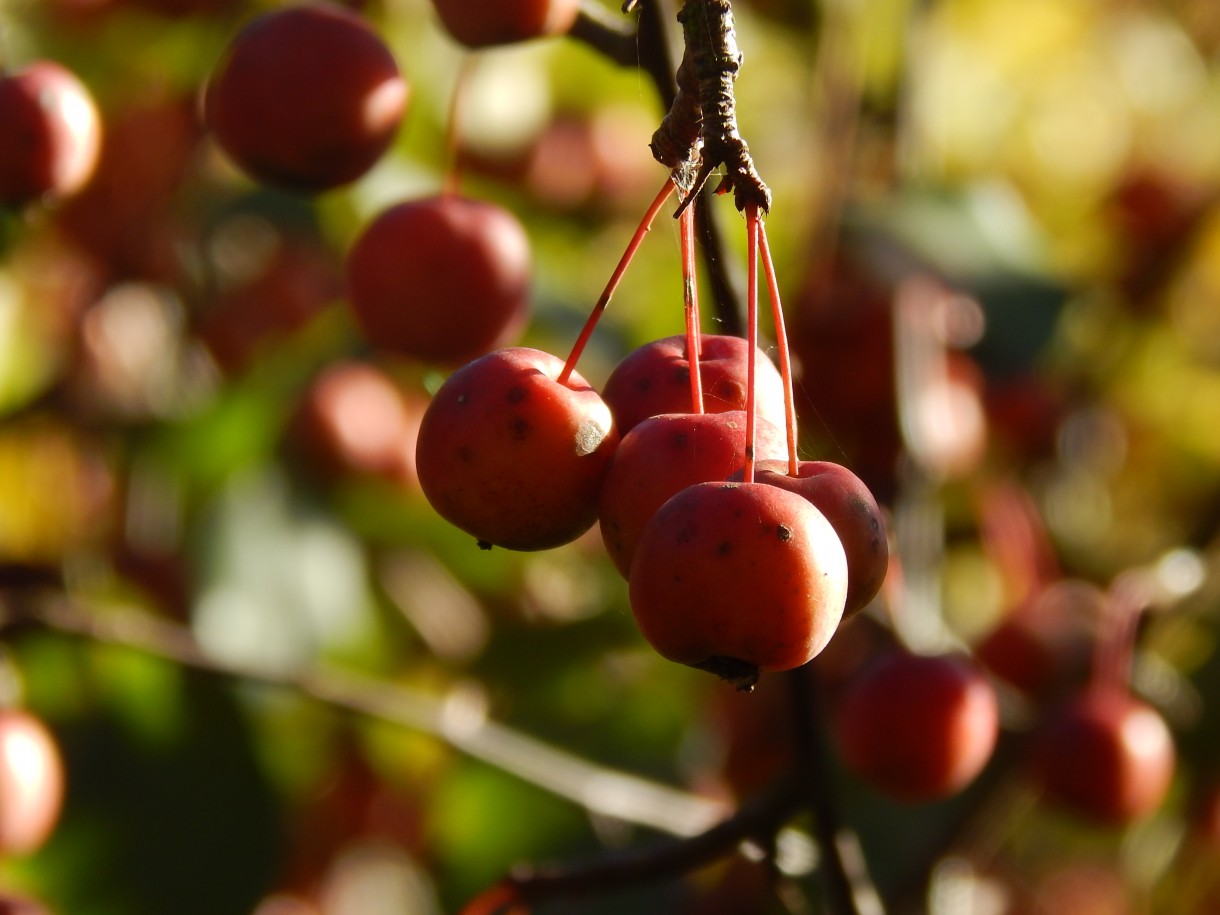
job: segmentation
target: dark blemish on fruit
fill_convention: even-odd
[[[690,380],[690,370],[689,366],[679,366],[674,369],[673,375],[673,379],[676,384],[689,384]]]
[[[693,527],[684,527],[677,532],[676,539],[678,543],[689,543],[695,538],[695,531]]]
[[[679,432],[674,435],[672,440],[675,447],[680,449],[686,445],[688,438],[686,433]]]
[[[716,551],[718,556],[726,556],[730,554],[732,550],[732,543],[728,541],[724,541],[719,544]]]
[[[527,392],[525,388],[520,386],[514,386],[507,391],[506,398],[510,404],[515,404],[519,403],[527,397]]]
[[[641,377],[636,380],[634,385],[637,390],[641,392],[646,392],[650,390],[652,386],[652,379],[648,377]]]
[[[469,394],[465,392],[457,394],[456,402],[461,405],[465,405],[469,400]]]
[[[793,536],[793,530],[784,524],[779,524],[777,527],[777,535],[780,541],[787,542],[791,540]]]
[[[517,417],[510,424],[510,430],[512,438],[517,441],[525,440],[530,434],[530,423],[523,418]]]
[[[753,460],[755,456],[755,450],[753,446],[748,445],[745,450],[748,459]]]
[[[493,544],[487,541],[481,539],[476,541],[477,545],[480,550],[488,551],[493,548]]]
[[[585,420],[578,426],[575,436],[575,446],[577,456],[586,456],[595,453],[605,440],[607,433],[603,427],[593,420]]]
[[[712,656],[701,662],[695,663],[689,666],[712,673],[734,686],[738,691],[752,692],[759,678],[760,671],[757,665],[741,659],[723,656]]]

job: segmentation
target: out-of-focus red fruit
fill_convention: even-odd
[[[347,273],[351,307],[371,347],[431,363],[457,365],[515,341],[528,318],[532,252],[525,229],[511,213],[491,203],[449,194],[400,203],[382,212],[365,229],[348,254]]]
[[[798,463],[796,476],[789,475],[787,460],[760,460],[755,466],[755,480],[791,491],[805,498],[827,517],[843,544],[848,564],[849,581],[844,616],[848,617],[863,609],[879,591],[885,579],[888,568],[889,549],[885,522],[877,502],[859,477],[840,464],[824,461],[802,461]]]
[[[26,711],[11,708],[0,710],[0,853],[16,855],[29,854],[41,847],[50,835],[59,818],[64,792],[64,770],[57,743],[42,721]]]
[[[419,426],[425,406],[423,391],[412,397],[406,388],[372,363],[346,361],[329,366],[309,384],[289,423],[287,440],[313,474],[325,481],[334,481],[353,474],[377,476],[411,486],[416,482],[414,457]]]
[[[1171,784],[1177,756],[1172,735],[1162,716],[1151,706],[1119,687],[1093,686],[1071,700],[1047,721],[1040,733],[1033,759],[1035,777],[1049,801],[1103,825],[1122,826],[1150,815],[1161,805]]]
[[[776,487],[755,483],[705,483],[691,485],[667,501],[651,518],[640,537],[628,578],[631,607],[645,639],[665,658],[717,674],[742,689],[751,689],[761,672],[789,670],[802,665],[822,651],[840,624],[847,587],[847,566],[843,549],[829,521],[806,500]]]
[[[0,124],[4,125],[0,151],[0,205],[18,206],[45,199],[49,200],[68,197],[80,190],[92,174],[96,165],[101,139],[101,120],[90,92],[72,72],[60,64],[49,60],[39,60],[21,69],[0,75]]]
[[[0,915],[52,915],[51,910],[47,908],[41,903],[33,899],[25,897],[20,897],[4,892],[0,892]]]
[[[598,393],[575,371],[562,385],[558,380],[565,362],[552,354],[520,347],[495,351],[464,366],[449,377],[435,395],[424,416],[419,432],[416,460],[421,488],[436,512],[484,544],[519,550],[541,550],[571,542],[593,526],[601,485],[619,439],[610,411]]]
[[[598,515],[603,543],[616,567],[626,577],[640,537],[649,519],[668,499],[695,482],[724,482],[743,467],[745,460],[746,415],[741,410],[721,413],[684,414],[663,414],[643,420],[622,437],[601,490]],[[761,419],[755,425],[755,454],[782,455],[787,447],[784,432]]]
[[[685,335],[677,335],[650,342],[629,353],[612,371],[603,388],[603,395],[614,414],[616,423],[623,435],[643,419],[661,414],[693,412],[690,378],[691,367],[687,356]],[[709,413],[746,410],[748,341],[736,336],[703,334],[701,338],[700,376],[704,410]],[[756,354],[756,414],[782,430],[786,424],[783,382],[778,370],[768,357],[760,351]]]
[[[478,48],[515,43],[532,39],[562,34],[572,26],[579,10],[579,0],[433,0],[433,4],[445,29],[455,39],[468,47]]]
[[[408,87],[389,48],[361,15],[336,4],[318,0],[293,3],[259,15],[239,32],[207,83],[204,101],[204,118],[222,147],[241,168],[258,181],[306,192],[320,192],[353,182],[371,168],[387,150],[397,132],[407,104]]]
[[[893,650],[865,669],[857,679],[845,687],[833,718],[833,735],[846,768],[862,780],[895,800],[911,803],[933,801],[960,792],[982,771],[992,754],[998,734],[998,703],[993,687],[983,674],[966,659],[949,655],[919,655]]]

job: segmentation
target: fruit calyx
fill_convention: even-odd
[[[760,669],[756,664],[737,658],[717,655],[709,657],[707,660],[691,665],[697,669],[709,672],[732,685],[740,692],[753,692],[760,675]]]

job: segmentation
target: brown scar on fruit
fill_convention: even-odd
[[[701,662],[693,664],[691,666],[711,673],[734,686],[739,692],[753,692],[760,675],[758,666],[750,662],[735,658],[723,656],[713,656]]]

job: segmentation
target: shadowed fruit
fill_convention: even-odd
[[[468,47],[477,48],[508,44],[565,33],[572,26],[579,10],[579,0],[433,0],[433,4],[446,31],[455,39]]]

